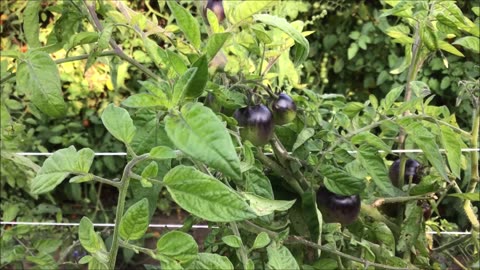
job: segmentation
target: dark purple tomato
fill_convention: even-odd
[[[330,191],[325,187],[319,187],[321,188],[317,191],[316,198],[317,205],[322,214],[324,221],[328,223],[340,223],[343,225],[348,225],[354,222],[358,218],[360,211],[361,204],[361,200],[359,195],[346,196],[339,195],[334,193]]]
[[[208,9],[212,10],[215,14],[219,22],[221,22],[225,19],[225,15],[224,11],[223,4],[222,0],[208,0],[206,5],[204,9],[204,15],[206,19],[207,17],[207,9]],[[208,24],[208,19],[207,22]]]
[[[274,118],[275,124],[279,125],[283,125],[289,123],[294,120],[296,116],[296,112],[297,108],[295,103],[294,102],[291,97],[284,93],[281,93],[277,99],[271,105]]]
[[[412,183],[418,184],[419,183],[421,179],[421,175],[420,171],[421,167],[420,163],[415,160],[411,159],[407,159],[405,167],[404,180],[404,184],[410,183],[409,182],[410,177],[412,177]],[[397,159],[391,166],[389,170],[389,176],[391,181],[394,186],[399,187],[399,175],[400,159]]]
[[[259,105],[250,106],[238,109],[234,112],[233,116],[237,121],[240,128],[240,133],[241,137],[245,140],[249,140],[253,144],[257,146],[261,146],[266,144],[272,138],[274,130],[274,125],[273,116],[270,110],[264,105],[261,104]]]

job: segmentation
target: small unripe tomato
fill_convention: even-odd
[[[317,191],[316,198],[317,205],[320,211],[325,222],[330,223],[340,223],[343,225],[348,225],[354,222],[358,218],[360,211],[361,204],[361,200],[359,195],[346,196],[339,195],[329,191],[326,187],[322,187]]]
[[[275,124],[279,125],[283,125],[289,123],[294,120],[296,116],[296,112],[297,108],[295,103],[294,102],[291,97],[284,93],[280,93],[278,97],[272,104],[271,106],[275,123]]]
[[[240,128],[240,133],[241,137],[245,140],[249,140],[253,144],[257,146],[261,146],[266,144],[272,138],[274,130],[274,123],[273,116],[270,110],[264,105],[260,104],[260,105],[249,106],[242,108],[238,109],[234,112],[233,116],[237,121]]]

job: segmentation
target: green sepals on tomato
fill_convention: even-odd
[[[234,112],[233,116],[237,121],[240,128],[240,134],[243,139],[249,141],[256,146],[262,146],[266,144],[272,138],[274,131],[274,124],[273,115],[269,108],[264,105],[260,104],[246,107],[238,109]]]

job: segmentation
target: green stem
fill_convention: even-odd
[[[375,207],[378,207],[382,205],[382,204],[393,203],[405,202],[413,200],[425,200],[432,199],[432,196],[425,196],[419,195],[417,196],[408,196],[394,197],[380,198],[376,199],[372,205]]]
[[[247,269],[248,263],[248,251],[247,249],[242,242],[240,245],[239,251],[242,263],[244,267],[244,269]],[[237,236],[240,240],[241,238],[241,236],[236,223],[234,222],[230,222],[231,228],[235,236]]]
[[[366,215],[374,219],[375,220],[385,223],[394,233],[398,233],[401,231],[400,230],[399,226],[388,219],[378,211],[378,209],[370,205],[362,203],[361,206],[361,213]]]
[[[115,224],[113,236],[112,245],[110,250],[108,263],[109,269],[115,269],[116,259],[118,253],[119,245],[119,231],[120,225],[124,210],[126,198],[128,191],[130,176],[132,172],[133,167],[138,163],[148,158],[150,154],[144,154],[134,158],[125,166],[120,183],[119,190],[119,194],[116,212],[115,217]]]
[[[291,176],[289,172],[282,168],[279,164],[267,157],[266,157],[261,148],[257,148],[257,153],[256,155],[259,160],[265,165],[271,169],[279,176],[283,177],[290,186],[300,195],[304,194],[303,190],[297,181]]]
[[[119,246],[133,250],[136,253],[141,252],[155,259],[157,259],[157,257],[154,250],[146,248],[145,248],[131,244],[122,240],[119,240]]]
[[[380,264],[369,261],[355,257],[339,251],[332,249],[328,247],[317,244],[304,239],[298,236],[290,236],[287,241],[289,243],[297,243],[312,247],[320,250],[326,252],[342,257],[349,260],[354,261],[361,263],[365,265],[365,269],[371,266],[375,267],[379,269],[401,270],[408,269],[419,269],[415,267],[403,268],[395,267],[387,265]]]

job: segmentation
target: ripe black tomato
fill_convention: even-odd
[[[212,10],[215,14],[218,20],[218,22],[222,22],[225,18],[224,7],[223,9],[223,4],[222,0],[208,0],[206,5],[204,9],[204,17],[207,18],[207,9],[208,9]],[[207,23],[208,25],[208,21],[207,19]]]
[[[421,175],[420,171],[421,167],[420,163],[415,160],[409,158],[406,162],[405,166],[404,179],[404,184],[408,184],[411,176],[412,178],[412,183],[418,184],[419,183],[421,179]],[[399,180],[400,168],[399,170],[400,164],[400,159],[397,159],[391,166],[389,170],[389,177],[393,185],[397,187],[400,185]]]
[[[317,205],[322,214],[324,221],[330,223],[336,222],[337,223],[341,223],[343,225],[348,225],[354,222],[358,218],[360,210],[361,204],[361,200],[359,195],[346,196],[342,196],[329,191],[326,187],[322,187],[317,191],[316,198]]]
[[[257,146],[261,146],[266,144],[272,138],[274,130],[274,125],[273,116],[270,110],[264,105],[260,104],[260,105],[249,106],[242,108],[238,109],[234,112],[233,116],[237,121],[240,127],[240,133],[241,137],[245,140],[249,140],[253,144]]]
[[[297,108],[295,103],[294,102],[291,97],[284,93],[281,93],[277,99],[273,102],[272,101],[271,108],[273,113],[275,124],[279,125],[283,125],[288,123],[294,120],[296,116],[296,112]]]

